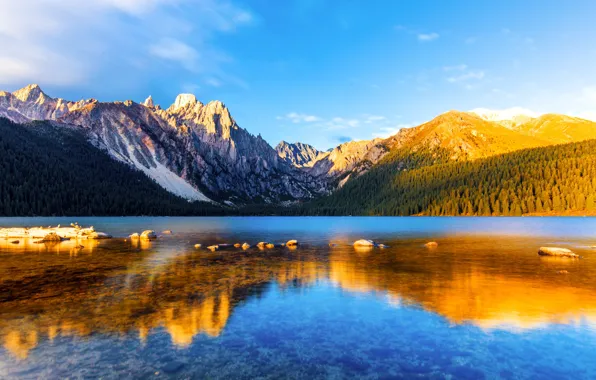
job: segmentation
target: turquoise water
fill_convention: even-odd
[[[550,379],[596,379],[596,248],[596,218],[256,218],[0,218],[0,226],[68,225],[73,220],[116,236],[110,241],[83,242],[83,249],[68,241],[54,245],[0,242],[0,378],[292,378],[311,379],[315,378]],[[233,248],[214,252],[195,249],[193,244],[283,242],[296,237],[302,244],[298,249],[242,250]],[[581,260],[540,258],[536,251],[543,245],[568,247],[585,257]],[[153,242],[138,244],[124,239],[131,233],[147,229],[174,231]],[[387,249],[356,250],[349,244],[358,238],[371,238],[391,246]],[[439,243],[433,250],[423,244],[431,240]]]

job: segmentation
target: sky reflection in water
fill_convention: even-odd
[[[78,218],[79,223],[92,225],[122,238],[100,242],[84,242],[81,250],[72,241],[54,245],[0,242],[0,378],[55,378],[64,376],[222,378],[286,377],[443,378],[595,378],[596,366],[591,358],[596,344],[596,252],[591,234],[596,225],[592,218],[479,218],[319,218]],[[294,237],[306,243],[298,249],[199,251],[193,248],[194,243],[284,241]],[[586,258],[579,260],[539,258],[537,248],[548,243],[571,247]],[[174,235],[137,246],[121,237],[147,228],[174,230]],[[392,247],[384,250],[357,251],[347,244],[360,237],[382,239]],[[0,225],[66,224],[67,220],[0,219]],[[431,238],[439,242],[437,249],[426,249],[423,244]],[[329,241],[339,245],[330,249]]]

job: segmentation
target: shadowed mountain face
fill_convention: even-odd
[[[310,145],[298,142],[296,143],[287,143],[286,141],[282,141],[276,146],[276,150],[279,157],[285,160],[292,165],[301,168],[310,168],[322,157],[327,154],[318,150]]]
[[[12,93],[0,92],[0,114],[17,122],[24,122],[32,120],[52,120],[65,125],[73,125],[83,128],[91,142],[99,148],[107,150],[111,156],[142,171],[170,192],[191,200],[213,200],[237,203],[258,201],[275,202],[283,200],[308,199],[326,191],[325,181],[316,181],[279,158],[275,150],[260,137],[256,137],[238,126],[223,103],[216,101],[205,104],[197,101],[193,95],[181,94],[172,106],[165,110],[155,105],[150,98],[142,105],[131,101],[107,103],[98,102],[92,99],[78,102],[72,102],[49,97],[36,85],[31,85]]]

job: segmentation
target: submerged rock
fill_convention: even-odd
[[[162,371],[167,374],[173,374],[180,371],[184,366],[185,364],[181,362],[173,361],[166,364],[166,365],[162,367]]]
[[[234,246],[232,244],[222,243],[223,244],[218,244],[218,247],[221,248],[230,248]]]
[[[389,248],[389,246],[384,244],[378,244],[378,247],[383,249],[385,248]]]
[[[13,244],[19,244],[20,241],[18,240],[14,240],[9,243]]]
[[[200,244],[195,244],[194,247],[195,249],[199,249],[203,246]]]
[[[172,231],[170,230],[164,230],[162,233],[162,234],[167,235],[171,235],[172,233]]]
[[[540,247],[538,253],[539,255],[544,256],[564,257],[573,258],[580,258],[580,256],[574,253],[570,250],[565,248],[549,247]]]
[[[157,237],[156,233],[152,230],[146,230],[141,233],[140,238],[144,240],[153,240],[157,239]]]
[[[235,249],[236,248],[240,248],[242,245],[239,243],[235,243],[237,244],[234,244]]]
[[[427,242],[425,245],[425,247],[430,248],[434,248],[438,247],[438,243],[433,241],[431,242]]]
[[[217,245],[211,245],[213,246],[209,246],[206,248],[212,251],[215,251],[219,249],[219,246]]]

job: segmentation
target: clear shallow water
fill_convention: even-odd
[[[596,219],[590,218],[76,218],[78,222],[119,237],[109,241],[83,242],[84,248],[76,250],[74,241],[54,245],[0,242],[0,378],[124,378],[382,378],[543,378],[596,379],[596,248]],[[284,242],[294,237],[305,243],[299,249],[196,251],[192,245],[201,244],[271,241]],[[585,257],[581,260],[539,258],[536,250],[543,245],[568,246]],[[123,237],[148,228],[175,232],[154,242],[135,245]],[[73,218],[0,219],[0,226],[69,224]],[[358,251],[348,245],[357,238],[373,238],[392,246],[386,250]],[[427,249],[422,245],[431,239],[440,243],[437,249]]]

